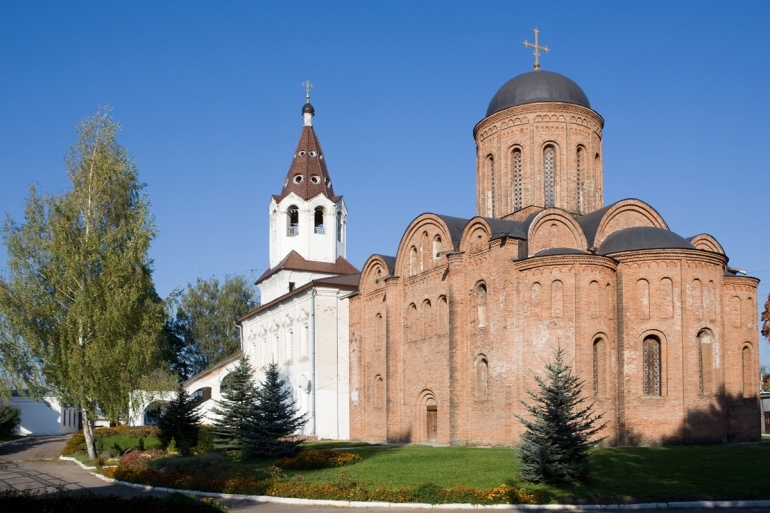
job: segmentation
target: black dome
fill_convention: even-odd
[[[682,237],[675,233],[662,228],[652,227],[631,227],[616,231],[607,236],[599,248],[599,254],[604,255],[625,251],[653,249],[696,249],[692,244]]]
[[[308,113],[314,115],[314,109],[312,105],[308,102],[303,106],[302,111],[303,114]]]
[[[533,71],[516,76],[504,84],[497,92],[490,102],[486,115],[488,116],[509,107],[536,102],[562,102],[575,104],[590,108],[590,102],[580,86],[567,77],[558,73],[547,71]]]

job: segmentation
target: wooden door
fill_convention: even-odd
[[[427,440],[430,442],[437,442],[437,410],[435,406],[434,407],[428,406],[427,413]]]

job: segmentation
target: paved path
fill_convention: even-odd
[[[162,496],[166,494],[155,492],[147,492],[123,486],[110,484],[95,477],[74,463],[57,460],[59,455],[68,437],[30,437],[17,442],[0,447],[0,489],[64,489],[74,491],[88,490],[100,494],[111,494],[121,497],[148,496],[146,495]],[[338,513],[341,508],[332,506],[305,506],[269,503],[255,503],[250,501],[218,500],[232,511],[256,513]],[[350,508],[349,512],[372,513],[413,513],[431,510],[420,510],[392,507],[394,508]],[[766,508],[732,508],[721,510],[727,513],[768,513]],[[713,509],[698,509],[664,510],[682,513],[714,513]],[[634,510],[640,513],[662,512],[662,510]],[[466,511],[468,510],[449,510],[440,511]]]

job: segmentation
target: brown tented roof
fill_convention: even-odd
[[[354,291],[358,290],[361,274],[357,272],[354,274],[335,276],[314,280],[283,295],[266,304],[259,306],[243,315],[237,319],[239,323],[290,298],[302,293],[311,288],[316,287],[334,287]]]
[[[264,272],[256,281],[257,284],[283,269],[304,271],[322,273],[333,275],[346,275],[359,273],[359,270],[342,257],[338,257],[337,261],[333,263],[312,261],[308,261],[293,249],[285,258],[274,267]]]
[[[285,180],[281,194],[273,196],[278,203],[292,192],[307,201],[321,193],[335,202],[340,198],[334,195],[331,181],[326,164],[325,156],[312,126],[304,126],[300,138],[293,160]]]

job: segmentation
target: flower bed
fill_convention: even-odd
[[[173,459],[168,459],[169,464],[161,469],[154,468],[166,460],[162,451],[147,451],[143,453],[136,451],[123,456],[117,469],[103,469],[104,474],[119,480],[159,487],[198,491],[328,500],[405,502],[438,503],[471,503],[476,504],[539,503],[547,502],[548,496],[542,491],[528,492],[504,484],[490,489],[479,489],[457,485],[446,488],[430,483],[425,483],[412,487],[393,488],[385,487],[372,487],[364,483],[351,481],[342,473],[340,482],[332,484],[306,482],[301,474],[289,479],[276,476],[264,479],[257,479],[244,475],[223,476],[223,472],[200,472],[180,473],[173,470],[187,467],[197,468],[193,457],[188,465],[171,465]],[[360,456],[348,453],[320,454],[335,451],[305,451],[312,453],[302,458],[286,458],[276,461],[277,466],[287,462],[298,465],[312,465],[321,464],[339,466],[361,460]]]
[[[276,459],[275,465],[283,469],[300,470],[309,470],[336,467],[340,467],[345,465],[359,462],[363,460],[361,456],[357,454],[346,452],[326,450],[305,449],[295,456]]]

